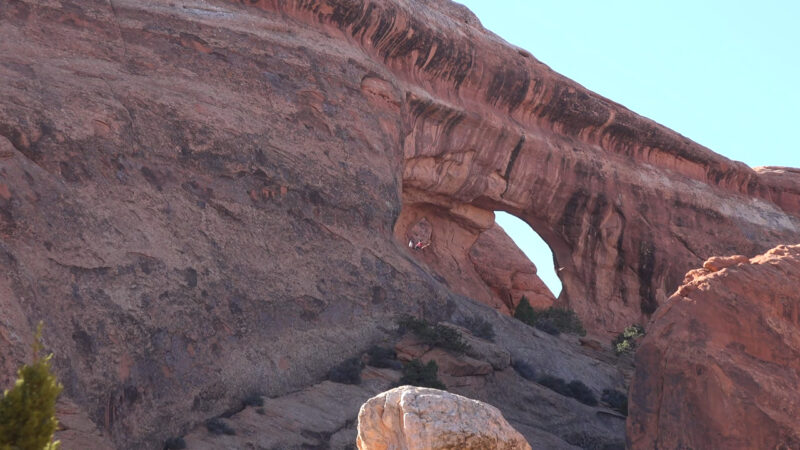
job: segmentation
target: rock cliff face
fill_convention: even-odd
[[[800,300],[796,291],[800,282],[800,245],[777,247],[756,258],[716,258],[688,274],[683,285],[656,314],[636,357],[636,371],[631,388],[630,418],[628,424],[629,441],[634,449],[671,448],[715,448],[738,449],[769,448],[800,449]]]
[[[311,0],[307,1],[141,0],[11,0],[0,2],[0,343],[0,383],[6,385],[25,356],[34,324],[41,319],[67,396],[120,448],[146,448],[241,403],[250,393],[278,396],[319,382],[331,366],[383,337],[394,314],[410,311],[439,321],[467,311],[487,314],[463,296],[472,296],[501,310],[510,309],[519,294],[538,291],[534,269],[523,261],[499,268],[484,251],[505,239],[493,226],[492,211],[505,210],[525,219],[552,246],[565,290],[557,301],[575,309],[592,333],[614,332],[651,314],[689,269],[715,254],[755,254],[783,242],[795,242],[800,231],[800,173],[790,168],[753,169],[728,160],[552,72],[523,49],[514,48],[482,28],[474,16],[458,4],[435,0]],[[614,369],[571,356],[556,362],[542,356],[573,351],[548,337],[521,344],[521,325],[493,318],[513,358],[525,354],[549,369],[603,387],[614,379]],[[422,217],[428,220],[430,245],[421,251],[407,248],[408,238]]]

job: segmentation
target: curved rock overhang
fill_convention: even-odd
[[[644,321],[675,288],[686,271],[711,255],[735,252],[755,254],[782,242],[795,242],[800,234],[800,182],[792,170],[754,170],[742,163],[732,161],[553,72],[524,50],[511,46],[482,27],[467,9],[446,1],[333,1],[284,2],[259,0],[248,4],[267,11],[278,11],[349,40],[385,66],[384,72],[365,77],[361,88],[386,110],[400,111],[402,126],[404,203],[452,211],[452,221],[463,223],[463,211],[472,207],[483,211],[504,210],[526,220],[553,248],[564,287],[561,302],[574,308],[592,330],[614,332],[631,323]],[[487,220],[472,223],[473,238],[488,227]],[[407,231],[402,220],[397,234],[402,241]]]

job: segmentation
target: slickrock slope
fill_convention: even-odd
[[[800,245],[777,247],[756,258],[720,258],[688,274],[684,284],[657,313],[636,355],[636,370],[632,384],[630,414],[628,425],[629,441],[634,449],[670,448],[781,449],[800,449],[800,299],[797,288],[800,284]]]
[[[297,449],[313,448],[352,449],[356,442],[356,425],[360,406],[371,397],[392,387],[402,376],[401,372],[386,366],[417,357],[424,361],[434,360],[439,364],[438,376],[446,385],[449,392],[487,403],[499,409],[509,424],[537,449],[574,450],[591,445],[599,448],[620,449],[624,447],[625,418],[605,405],[587,406],[532,381],[532,373],[582,381],[598,396],[605,389],[626,390],[623,375],[611,364],[588,357],[567,339],[555,338],[473,302],[465,302],[461,314],[483,313],[497,332],[495,343],[473,336],[463,328],[450,324],[445,325],[456,329],[471,346],[466,355],[455,355],[440,348],[422,345],[410,335],[388,334],[384,346],[395,344],[396,360],[379,368],[371,366],[370,358],[360,355],[368,364],[361,372],[361,382],[351,385],[324,381],[301,390],[250,404],[243,409],[228,412],[211,427],[201,423],[184,436],[188,449],[239,449],[264,448]],[[528,368],[524,377],[509,365],[513,359],[515,367],[524,362]],[[219,424],[228,428],[228,435]]]
[[[724,158],[556,74],[525,51],[510,46],[486,31],[465,8],[445,1],[375,0],[246,1],[204,0],[9,0],[0,2],[0,312],[0,383],[6,386],[25,356],[35,322],[45,321],[45,339],[68,397],[120,448],[150,448],[238,405],[250,394],[283,395],[321,381],[328,368],[384,337],[392,317],[406,311],[443,321],[474,307],[464,296],[475,285],[493,306],[506,304],[500,294],[520,287],[487,284],[487,267],[476,267],[471,251],[492,223],[492,211],[502,209],[524,218],[553,247],[565,288],[559,301],[576,309],[592,333],[615,332],[653,312],[689,269],[713,254],[752,254],[797,238],[800,230],[798,172],[776,168],[757,171]],[[513,357],[524,350],[562,373],[602,388],[615,370],[576,358],[549,360],[570,350],[562,341],[517,342],[522,325],[495,318],[498,336]],[[437,210],[440,218],[430,215],[432,245],[421,251],[406,247],[414,211]],[[449,235],[455,245],[439,245]],[[427,260],[454,262],[438,266]]]

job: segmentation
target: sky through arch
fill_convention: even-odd
[[[526,50],[560,74],[731,159],[741,161],[753,167],[766,165],[800,167],[800,153],[795,136],[797,117],[796,105],[800,104],[800,60],[797,56],[800,45],[800,2],[785,0],[746,2],[675,0],[667,2],[650,2],[638,0],[612,0],[600,2],[592,0],[537,1],[526,0],[457,0],[474,12],[485,27],[510,43]],[[538,267],[542,279],[553,290],[560,289],[560,282],[545,273],[553,259],[547,248],[527,240],[527,226],[514,225],[502,214],[498,214],[498,222]]]
[[[495,219],[498,225],[514,240],[517,245],[536,266],[538,275],[551,291],[555,297],[558,297],[562,288],[561,282],[557,275],[552,251],[545,241],[524,221],[508,213],[501,211],[495,211]]]

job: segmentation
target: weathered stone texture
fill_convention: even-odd
[[[531,450],[530,446],[521,435],[506,422],[499,410],[487,404],[440,390],[407,386],[401,386],[369,399],[361,408],[359,416],[357,445],[360,450],[426,450],[465,449]]]
[[[636,371],[632,382],[628,426],[629,441],[633,449],[669,448],[784,449],[800,448],[800,300],[797,288],[800,284],[800,245],[777,247],[762,255],[722,268],[697,270],[656,314],[636,355]]]

